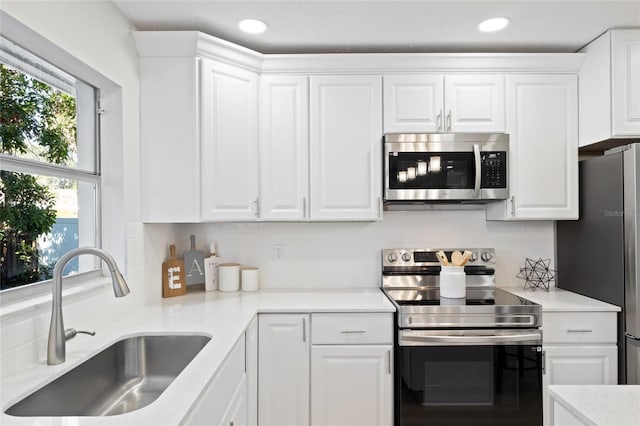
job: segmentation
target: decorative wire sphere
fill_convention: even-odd
[[[534,290],[539,288],[549,292],[549,282],[554,281],[557,271],[550,268],[551,259],[539,259],[537,260],[525,258],[525,268],[520,268],[520,272],[515,277],[525,280],[524,289],[532,289]]]

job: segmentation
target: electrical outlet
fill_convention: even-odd
[[[278,261],[283,259],[285,254],[285,248],[284,244],[274,244],[273,247],[273,260]]]

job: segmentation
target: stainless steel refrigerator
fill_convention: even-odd
[[[590,297],[619,306],[623,309],[618,318],[618,349],[619,383],[640,384],[640,314],[639,310],[640,290],[640,142],[607,151],[604,156],[590,158],[579,163],[580,203],[580,219],[576,221],[557,221],[557,286]]]

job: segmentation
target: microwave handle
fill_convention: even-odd
[[[480,198],[481,174],[481,166],[480,145],[478,144],[473,144],[473,148],[475,163],[476,174],[475,175],[474,198]]]

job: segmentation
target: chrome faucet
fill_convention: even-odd
[[[62,283],[62,275],[65,265],[73,258],[80,255],[87,254],[95,255],[103,260],[107,265],[110,271],[114,293],[116,297],[122,297],[127,295],[130,291],[112,256],[106,252],[100,249],[91,247],[81,247],[72,250],[63,255],[55,264],[53,272],[53,287],[52,314],[48,339],[47,360],[47,365],[56,365],[64,362],[66,353],[66,340],[72,339],[78,333],[82,333],[94,335],[96,333],[81,331],[77,331],[73,329],[64,329],[61,303]]]

